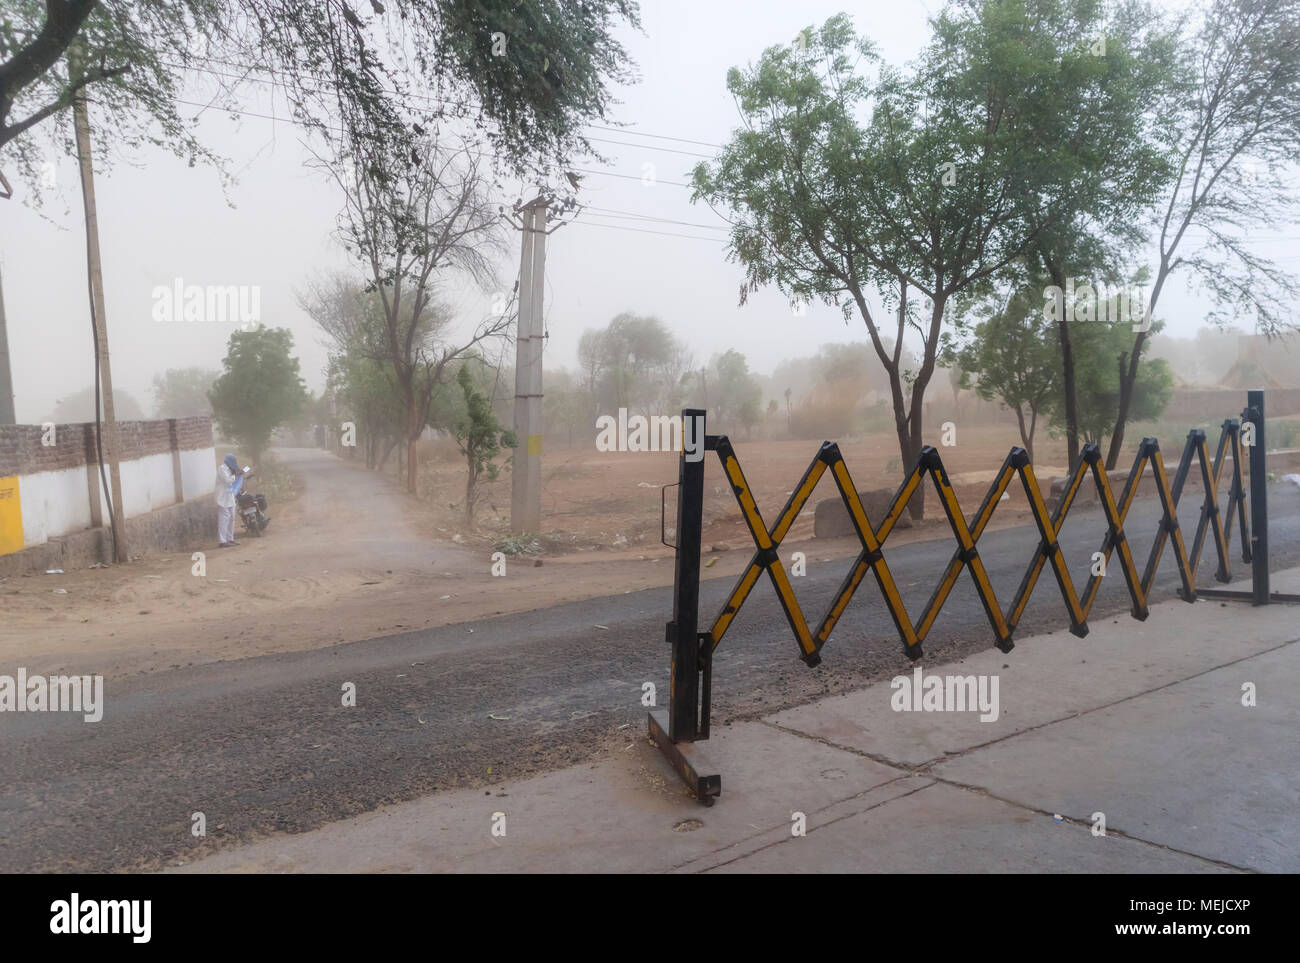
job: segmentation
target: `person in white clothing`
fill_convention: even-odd
[[[235,546],[234,530],[236,507],[236,494],[241,486],[243,473],[234,454],[227,453],[223,463],[217,468],[216,495],[220,548]]]

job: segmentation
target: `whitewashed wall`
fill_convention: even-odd
[[[204,449],[186,450],[180,452],[184,499],[188,500],[203,495],[212,495],[215,489],[216,469],[216,457],[214,448],[209,447]]]
[[[52,537],[88,528],[91,524],[91,513],[85,466],[70,469],[39,473],[28,476],[18,476],[24,541],[27,546],[42,544]]]
[[[92,521],[86,473],[93,470],[98,481],[98,466],[92,465],[69,469],[18,476],[24,541],[27,547],[44,543],[51,538],[90,528]],[[168,452],[120,463],[125,515],[130,518],[176,503],[172,454]],[[180,451],[183,491],[185,500],[212,494],[215,486],[215,450],[210,448]],[[100,490],[102,519],[109,518],[107,499]]]

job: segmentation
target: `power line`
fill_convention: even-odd
[[[569,223],[631,231],[666,236],[719,242],[724,239],[630,227],[625,225],[605,224],[575,219]],[[230,113],[288,123],[300,127],[306,126],[295,120],[231,107],[214,108]],[[598,216],[613,216],[659,222],[681,224],[709,229],[723,229],[715,226],[676,221],[617,211],[614,215],[606,214]],[[621,174],[611,171],[587,170],[578,168],[576,172],[636,180],[642,180],[639,176]],[[210,106],[187,100],[177,99],[177,103],[198,107]],[[480,157],[496,157],[484,152],[472,151],[467,149],[466,153]],[[690,187],[688,184],[669,181],[655,181],[673,186]],[[564,169],[562,165],[544,164],[543,166],[559,169]],[[342,133],[342,128],[333,128]]]
[[[245,65],[208,57],[200,57],[199,59],[247,71],[243,74],[234,74],[195,65],[163,61],[164,65],[183,70],[192,70],[242,82],[252,82],[289,89],[288,85],[272,78],[249,78],[248,73],[259,70],[269,73],[268,68]],[[715,148],[719,150],[724,149],[724,145],[695,139],[659,134],[631,129],[594,124],[586,124],[589,129]],[[483,105],[468,101],[462,101],[415,92],[405,93],[381,87],[386,93],[476,110],[481,110]],[[591,141],[634,147],[640,147],[708,159],[712,159],[715,155],[650,145],[633,144],[601,138],[591,137]],[[311,79],[312,83],[327,84],[328,81]]]
[[[176,98],[175,103],[201,108],[217,110],[228,113],[286,123],[305,129],[310,129],[309,125],[293,119],[227,106],[217,106]],[[640,181],[644,181],[644,175],[623,174],[611,171],[580,168],[571,168],[561,164],[543,162],[539,166],[550,169]],[[503,159],[498,155],[486,152],[471,150],[467,148],[466,153],[472,156],[497,160]],[[651,183],[687,188],[693,186],[687,183],[655,178]],[[341,134],[346,133],[344,128],[321,124],[321,126]]]
[[[601,216],[640,220],[650,222],[687,226],[705,229],[726,231],[730,229],[730,225],[714,225],[695,222],[688,222],[636,213],[596,207],[588,205],[582,205],[582,210],[593,212]]]
[[[609,224],[574,219],[570,224],[580,226],[591,226],[612,229],[674,237],[711,241],[715,243],[724,243],[726,239],[721,238],[671,232],[658,231],[650,229],[629,227],[625,225]]]

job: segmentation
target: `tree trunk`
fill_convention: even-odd
[[[947,296],[941,292],[934,299],[929,333],[926,340],[921,368],[912,384],[911,399],[909,414],[908,451],[904,459],[914,466],[923,446],[924,396],[935,367],[939,333]],[[909,504],[912,518],[919,523],[924,517],[927,485],[921,484]],[[900,316],[899,339],[904,334]],[[900,312],[905,309],[905,287],[903,302]]]
[[[466,482],[465,497],[465,516],[467,528],[473,529],[473,498],[476,478],[473,472],[472,456],[470,456],[470,464]]]
[[[1124,356],[1120,360],[1120,395],[1117,416],[1106,457],[1106,467],[1108,471],[1114,469],[1124,442],[1126,422],[1129,416],[1142,349],[1148,332],[1143,331],[1138,333],[1133,348],[1127,357],[1127,366],[1124,365]]]
[[[1106,467],[1108,471],[1114,468],[1123,445],[1126,425],[1129,416],[1137,378],[1142,350],[1149,332],[1149,326],[1164,283],[1170,272],[1168,262],[1163,259],[1149,299],[1143,310],[1143,330],[1138,332],[1128,359],[1127,369],[1121,372],[1119,406],[1115,425],[1107,452]]]
[[[1016,405],[1014,409],[1018,420],[1019,431],[1023,445],[1028,455],[1031,465],[1033,460],[1032,443],[1032,435],[1033,431],[1032,427],[1027,427],[1022,409],[1020,405]]]
[[[412,393],[407,402],[406,478],[405,483],[406,490],[417,495],[418,471],[418,459],[416,446],[423,427],[419,409],[416,399]]]
[[[914,392],[913,409],[908,418],[907,447],[905,455],[905,472],[909,472],[919,459],[922,447],[922,413],[916,402]],[[926,479],[922,479],[909,503],[909,511],[913,520],[919,522],[924,518],[925,502],[927,488]]]
[[[1058,292],[1056,319],[1058,338],[1062,355],[1062,368],[1069,464],[1069,470],[1073,471],[1080,457],[1075,365],[1070,328],[1069,314],[1072,310],[1065,302],[1066,279],[1057,264],[1048,264],[1049,272]]]

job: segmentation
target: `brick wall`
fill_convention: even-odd
[[[54,445],[42,445],[46,433],[40,425],[0,425],[0,477],[70,469],[96,462],[95,424],[56,425],[54,431]],[[131,460],[175,450],[182,451],[213,447],[212,420],[206,416],[175,419],[119,422],[120,460]]]

